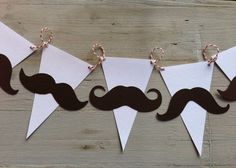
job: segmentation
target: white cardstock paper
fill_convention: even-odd
[[[232,80],[236,75],[236,47],[232,47],[232,48],[226,50],[219,53],[218,57],[216,61],[217,65],[221,68],[224,73],[229,79],[230,80]]]
[[[53,77],[56,83],[66,83],[70,85],[74,89],[89,75],[91,70],[87,67],[91,65],[61,50],[51,45],[50,44],[47,48],[43,49],[39,73],[44,73],[48,74]],[[53,113],[58,106],[58,103],[54,99],[52,95],[50,94],[43,95],[35,94],[31,116],[28,129],[27,136],[28,139],[34,131]]]
[[[33,53],[33,50],[29,48],[34,45],[21,36],[1,22],[0,23],[0,54],[2,54],[6,56],[10,61],[12,65],[12,67],[14,67],[26,58],[31,54]]]
[[[126,86],[134,86],[145,92],[151,73],[153,69],[153,65],[150,64],[150,60],[146,59],[119,58],[115,57],[106,57],[106,59],[102,64],[103,69],[107,85],[109,90],[119,85]],[[122,151],[124,151],[127,141],[133,125],[134,121],[136,117],[137,111],[127,106],[123,106],[121,107],[113,110],[119,135],[122,148]]]
[[[166,69],[160,72],[168,89],[172,97],[177,91],[183,89],[191,89],[195,87],[200,87],[210,91],[210,88],[212,79],[214,64],[211,64],[209,67],[207,62],[199,62],[195,63],[164,67]],[[206,111],[201,107],[197,104],[193,102],[189,102],[186,106],[181,114],[182,119],[188,131],[197,150],[201,157],[203,142],[204,132],[206,116]]]

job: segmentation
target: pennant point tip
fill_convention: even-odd
[[[33,132],[28,131],[26,136],[25,140],[27,140],[31,137],[32,133]]]

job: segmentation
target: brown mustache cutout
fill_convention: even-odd
[[[210,92],[205,89],[197,87],[196,87],[192,89],[182,89],[175,93],[173,97],[171,98],[168,109],[166,113],[161,115],[157,113],[157,114],[156,118],[161,121],[168,121],[173,119],[179,116],[189,101],[193,101],[198,104],[203,108],[210,113],[215,114],[221,114],[227,112],[230,106],[229,107],[229,103],[226,107],[223,107],[219,106],[213,97],[210,93]]]
[[[72,87],[69,85],[65,83],[56,83],[55,81],[50,75],[42,73],[39,73],[32,76],[28,76],[24,73],[23,69],[21,69],[20,74],[20,80],[24,87],[30,91],[34,93],[41,94],[46,94],[51,93],[57,103],[64,109],[73,111],[74,110],[78,110],[84,107],[85,107],[88,102],[89,101],[81,102],[77,99],[77,98],[75,93]]]
[[[149,100],[141,90],[135,87],[130,87],[118,86],[112,89],[103,96],[101,97],[97,97],[94,92],[98,89],[105,91],[104,87],[100,86],[96,86],[90,91],[89,100],[90,98],[90,103],[95,107],[101,110],[112,110],[118,108],[122,106],[128,106],[140,112],[148,112],[152,111],[156,109],[160,106],[162,101],[162,97],[160,91],[156,89],[149,89],[147,93],[151,92],[155,92],[158,96],[157,98],[153,100]]]
[[[12,67],[11,63],[7,57],[5,55],[1,54],[0,55],[0,87],[7,93],[11,95],[13,95],[17,94],[18,90],[15,90],[11,87],[10,82],[12,74]]]
[[[234,78],[230,83],[228,87],[225,91],[217,90],[220,95],[224,100],[231,101],[236,101],[236,77],[234,77]]]

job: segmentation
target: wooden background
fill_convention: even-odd
[[[202,158],[198,157],[190,138],[180,118],[164,123],[158,122],[155,117],[157,111],[146,114],[138,114],[131,133],[125,152],[121,153],[120,146],[115,123],[113,113],[96,110],[90,104],[80,111],[74,112],[68,112],[59,108],[51,116],[35,133],[27,142],[25,137],[33,101],[33,94],[24,89],[19,81],[18,75],[20,68],[24,67],[26,72],[33,74],[38,72],[40,60],[40,53],[36,53],[15,68],[12,79],[13,87],[20,90],[16,96],[9,96],[0,89],[0,167],[38,167],[97,168],[101,167],[110,168],[131,168],[135,167],[146,168],[198,167],[231,168],[236,168],[236,103],[231,103],[231,108],[229,112],[223,115],[208,115],[206,125],[204,140],[204,146]],[[109,56],[141,58],[147,58],[149,52],[155,46],[162,46],[166,51],[166,56],[162,62],[164,66],[202,61],[201,50],[207,43],[215,43],[223,50],[236,45],[236,1],[220,1],[186,0],[179,1],[171,0],[164,1],[158,0],[120,0],[107,1],[103,0],[74,0],[68,1],[64,0],[0,0],[0,20],[32,42],[38,42],[39,29],[43,26],[48,26],[55,34],[53,45],[90,63],[95,63],[95,57],[91,56],[90,47],[96,42],[102,43]],[[87,100],[90,89],[96,84],[106,85],[101,68],[98,68],[75,90],[80,100]],[[154,71],[152,74],[148,87],[156,87],[162,91],[164,100],[158,111],[163,113],[167,108],[170,96],[158,72]],[[215,66],[211,91],[221,105],[226,104],[217,98],[216,89],[224,88],[230,83],[219,69]]]

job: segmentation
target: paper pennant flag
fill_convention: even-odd
[[[43,49],[39,73],[45,73],[51,75],[55,79],[56,83],[66,83],[70,85],[74,89],[88,76],[91,71],[88,68],[89,64],[63,51],[49,44],[48,48]],[[27,136],[28,139],[34,131],[53,113],[58,106],[57,102],[56,102],[51,94],[41,95],[35,94],[31,116],[28,129]]]
[[[102,64],[103,69],[107,85],[109,90],[119,85],[128,86],[134,86],[145,92],[146,87],[148,83],[151,73],[153,69],[153,65],[150,64],[150,60],[146,59],[138,59],[122,58],[110,57],[106,57],[106,59]],[[122,148],[123,152],[124,151],[130,132],[136,116],[137,113],[138,112],[127,106],[123,106],[121,107],[113,110],[119,135]]]
[[[207,62],[200,62],[199,63],[195,63],[164,67],[165,71],[161,71],[161,74],[168,89],[172,97],[178,90],[184,89],[191,89],[195,87],[199,87],[204,88],[210,92],[210,88],[212,79],[214,63],[209,66],[208,67]],[[206,115],[206,111],[201,107],[197,104],[193,102],[189,102],[186,106],[181,114],[182,119],[188,131],[197,150],[201,157],[203,141],[205,124]]]
[[[0,54],[4,54],[10,61],[13,68],[27,57],[33,52],[30,48],[30,46],[34,46],[33,44],[28,41],[11,29],[1,22],[0,23]]]
[[[234,47],[219,53],[218,58],[216,61],[217,65],[220,67],[227,77],[231,80],[236,76],[236,47]]]

